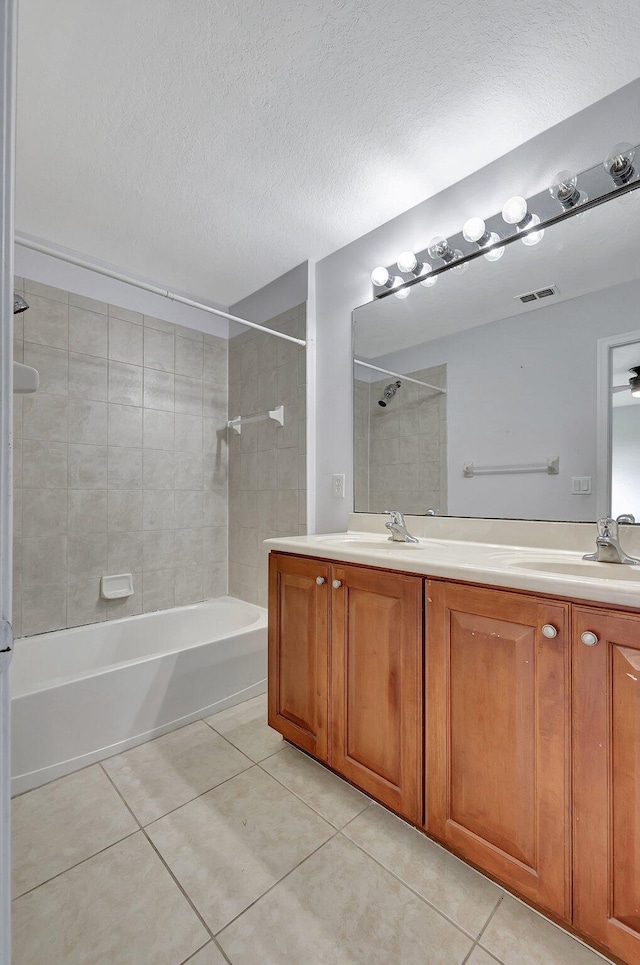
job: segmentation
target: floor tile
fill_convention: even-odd
[[[198,721],[103,762],[103,766],[141,823],[146,825],[251,766],[252,762],[202,722]]]
[[[106,965],[173,965],[184,960],[207,941],[207,932],[143,834],[139,832],[15,901],[13,905],[14,941],[13,965]]]
[[[213,942],[211,942],[198,952],[183,965],[227,965],[227,961]]]
[[[303,753],[286,744],[282,750],[262,762],[262,767],[309,805],[336,828],[341,828],[371,804],[370,799]]]
[[[261,769],[254,767],[160,820],[146,829],[148,834],[212,931],[218,931],[332,835],[335,830]]]
[[[99,766],[94,765],[15,798],[12,803],[12,819],[13,897],[18,896],[109,846],[137,830],[137,824]]]
[[[266,694],[242,703],[219,713],[207,719],[207,723],[255,762],[259,762],[283,748],[283,738],[267,725],[267,698]]]
[[[499,961],[485,951],[485,950],[478,946],[475,947],[466,964],[467,965],[495,965]]]
[[[417,831],[375,803],[344,829],[345,834],[440,911],[476,938],[503,893],[499,888]]]
[[[339,835],[301,865],[220,934],[217,938],[234,965],[327,965],[388,965],[393,962],[411,965],[460,965],[471,948],[471,940],[448,922],[348,840]]]
[[[603,965],[605,959],[579,942],[514,899],[506,896],[482,936],[480,944],[506,965]]]

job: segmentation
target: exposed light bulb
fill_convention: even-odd
[[[398,269],[403,273],[412,273],[417,275],[421,273],[422,267],[413,251],[405,251],[398,256],[397,265]]]
[[[463,227],[463,236],[465,240],[471,243],[476,243],[482,246],[489,243],[489,237],[484,220],[478,217],[474,217],[467,220]]]
[[[429,274],[433,271],[431,264],[425,263],[423,265],[423,275],[427,276],[420,281],[421,285],[427,288],[431,288],[436,284],[438,280],[438,276],[433,276]]]
[[[522,221],[526,219],[528,210],[527,202],[522,196],[514,196],[505,203],[502,209],[502,215],[503,219],[507,224],[520,225]]]
[[[388,270],[384,267],[378,265],[371,273],[371,282],[376,287],[380,287],[389,286],[390,276]]]
[[[494,248],[483,256],[489,262],[496,262],[505,254],[505,248],[503,245],[502,247]],[[489,239],[483,247],[495,244],[501,240],[499,235],[496,231],[489,234]]]
[[[588,196],[585,192],[578,189],[577,184],[577,175],[573,172],[566,170],[558,173],[549,189],[551,197],[559,203],[564,210],[569,210],[588,200]]]
[[[438,258],[442,260],[446,263],[453,261],[456,256],[454,251],[450,247],[447,239],[441,236],[436,236],[431,239],[428,248],[429,255],[433,258]]]
[[[411,286],[406,287],[402,288],[394,293],[395,297],[399,299],[405,299],[409,297],[411,290]]]
[[[633,164],[635,156],[635,149],[633,145],[627,142],[623,142],[614,146],[614,147],[603,163],[605,170],[610,176],[616,186],[622,186],[632,180],[636,173]]]
[[[539,243],[544,236],[544,229],[529,233],[521,239],[523,244],[527,246],[533,246]],[[538,215],[532,214],[527,224],[527,227],[540,224],[540,219]]]

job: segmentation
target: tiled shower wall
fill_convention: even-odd
[[[267,605],[267,557],[261,541],[270,537],[306,534],[306,352],[304,348],[255,331],[248,331],[229,340],[229,418],[264,413],[280,404],[284,404],[284,427],[270,420],[244,426],[240,435],[229,431],[229,591],[232,596]],[[304,339],[306,335],[306,304],[302,304],[264,323],[268,327]]]
[[[34,396],[15,396],[15,584],[14,625],[17,633],[25,635],[200,601],[227,592],[227,340],[25,280],[24,292],[31,309],[15,318],[15,358],[39,369],[40,389]],[[132,572],[135,594],[128,600],[106,602],[100,598],[99,585],[102,574]],[[16,291],[24,289],[22,279],[16,280]]]
[[[387,376],[371,384],[356,380],[354,393],[355,509],[361,512],[380,513],[392,508],[419,516],[434,508],[439,515],[447,513],[446,396],[405,380],[386,408],[377,405],[384,389],[394,378]],[[412,377],[446,389],[446,364],[408,373]]]

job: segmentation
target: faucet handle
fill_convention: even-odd
[[[614,539],[618,539],[618,522],[613,517],[605,517],[598,520],[597,525],[597,531],[598,537]]]
[[[634,515],[630,513],[620,514],[616,519],[616,521],[619,525],[622,524],[628,524],[632,525],[636,523],[636,520]]]
[[[393,510],[384,511],[384,514],[391,516],[390,522],[393,523],[404,524],[404,516],[402,512]]]

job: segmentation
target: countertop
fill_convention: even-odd
[[[640,566],[586,562],[582,552],[535,545],[517,545],[425,536],[420,536],[418,545],[388,542],[382,521],[374,528],[369,525],[358,530],[350,529],[345,533],[273,538],[265,541],[264,546],[269,550],[318,557],[337,562],[347,562],[472,583],[478,583],[636,609],[640,609]]]

